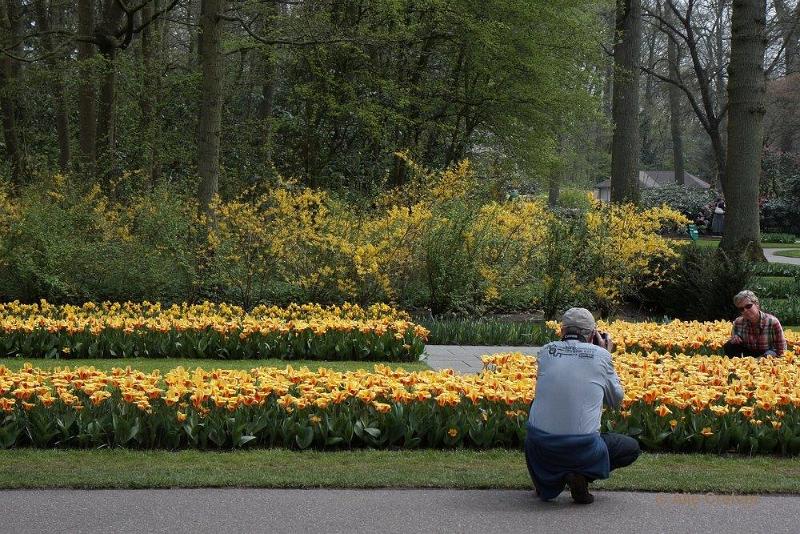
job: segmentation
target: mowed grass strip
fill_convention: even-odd
[[[771,249],[781,249],[800,248],[800,243],[782,243],[762,242],[760,247]],[[720,238],[702,238],[693,242],[698,246],[706,248],[717,248],[721,240]],[[678,241],[689,243],[691,243],[691,241],[687,239],[679,239]]]
[[[800,258],[800,248],[795,248],[793,249],[783,250],[779,250],[772,252],[777,256],[787,257],[794,258]]]
[[[0,358],[0,364],[13,371],[19,370],[26,362],[35,367],[45,370],[61,367],[94,367],[98,370],[108,372],[115,368],[130,368],[147,373],[157,369],[163,374],[167,371],[181,366],[187,369],[201,368],[205,370],[220,369],[248,370],[259,367],[269,367],[284,368],[289,364],[295,369],[306,367],[313,371],[322,367],[340,372],[353,371],[360,369],[372,371],[376,364],[386,365],[394,369],[402,368],[408,371],[430,370],[429,366],[423,362],[389,362],[310,360],[253,359],[235,360],[205,359],[169,359],[147,358],[91,359],[42,359],[20,358]]]
[[[98,450],[48,450],[21,449],[0,451],[0,489],[47,488],[141,488],[244,487],[275,488],[382,488],[527,489],[531,487],[522,452],[506,450],[474,451],[392,451],[298,452],[280,449],[229,452]],[[612,473],[611,479],[593,484],[594,488],[610,490],[735,493],[800,493],[800,458],[733,457],[706,455],[643,454],[633,466]]]

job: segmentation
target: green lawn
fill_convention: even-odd
[[[150,372],[156,369],[163,371],[175,368],[179,366],[189,369],[200,367],[207,370],[212,369],[241,369],[248,370],[258,367],[275,367],[284,368],[289,365],[296,369],[305,366],[313,370],[323,367],[339,371],[351,371],[362,369],[372,370],[375,364],[383,364],[395,368],[400,367],[409,371],[427,370],[431,368],[424,362],[375,362],[341,361],[287,360],[274,359],[254,360],[185,359],[136,358],[112,359],[40,359],[0,358],[0,364],[12,370],[17,370],[23,366],[25,362],[30,362],[33,366],[45,369],[68,366],[72,367],[83,366],[94,366],[97,370],[108,371],[115,367],[129,367],[145,372]]]
[[[531,488],[522,451],[495,450],[487,451],[405,451],[297,452],[280,449],[232,452],[95,450],[91,451],[18,449],[0,452],[0,488],[172,488],[176,487],[357,488],[389,487],[402,488]],[[614,472],[609,480],[596,483],[594,487],[611,490],[735,493],[800,493],[800,458],[730,457],[706,455],[644,454],[633,466]]]
[[[796,258],[800,258],[800,249],[794,248],[796,249],[780,250],[776,251],[773,253],[777,256]]]
[[[693,242],[698,246],[708,248],[717,248],[721,240],[718,238],[704,238]],[[800,243],[789,244],[785,243],[761,243],[762,248],[772,248],[787,249],[800,248]],[[683,242],[689,243],[689,240],[680,240]]]

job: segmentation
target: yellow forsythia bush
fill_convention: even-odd
[[[99,186],[83,190],[62,176],[33,188],[14,200],[0,192],[0,263],[7,267],[0,275],[0,295],[27,301],[141,300],[196,301],[203,298],[236,303],[247,309],[264,302],[381,302],[446,311],[492,307],[541,308],[551,314],[574,301],[609,311],[645,285],[659,283],[663,274],[654,267],[677,256],[675,243],[660,234],[663,227],[686,222],[680,214],[661,208],[647,210],[594,203],[587,211],[553,212],[539,199],[498,200],[490,184],[479,181],[467,160],[441,172],[428,172],[413,165],[410,180],[361,207],[325,192],[282,180],[246,190],[240,197],[214,200],[211,218],[200,216],[192,198],[165,188],[128,197],[124,202],[110,199]]]

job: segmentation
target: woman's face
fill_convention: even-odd
[[[760,319],[760,309],[758,305],[753,302],[749,300],[744,300],[738,304],[737,308],[742,316],[749,322],[753,323]]]

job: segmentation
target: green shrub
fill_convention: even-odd
[[[111,208],[105,198],[97,189],[81,190],[63,180],[53,185],[43,184],[27,188],[17,202],[18,211],[9,229],[0,238],[0,257],[6,265],[0,272],[0,298],[27,302],[43,298],[53,302],[81,302],[87,300],[158,300],[169,302],[186,300],[190,295],[194,273],[192,204],[190,200],[172,192],[160,191],[133,200],[129,206]]]
[[[477,311],[482,296],[479,263],[480,256],[477,252],[488,235],[474,235],[473,248],[470,248],[467,235],[473,228],[477,210],[475,205],[459,198],[441,205],[436,219],[432,220],[422,238],[423,258],[421,274],[421,281],[426,293],[428,305],[434,314],[450,311],[457,313],[473,313]]]
[[[588,210],[592,206],[592,202],[590,198],[590,192],[582,189],[565,188],[560,190],[559,195],[558,205],[560,208],[571,209]]]
[[[761,233],[761,243],[777,243],[794,244],[797,238],[794,234],[788,233]]]
[[[553,340],[553,333],[542,324],[495,319],[442,318],[428,319],[415,319],[418,324],[429,330],[428,344],[459,345],[498,345],[521,346],[539,346]]]
[[[800,265],[796,265],[779,263],[766,263],[762,262],[754,265],[753,268],[753,274],[757,276],[777,276],[796,277],[800,276]]]
[[[563,310],[580,303],[586,305],[590,297],[585,288],[578,283],[579,280],[592,279],[585,273],[592,270],[594,259],[589,246],[590,236],[583,217],[570,215],[562,213],[562,218],[549,220],[545,241],[542,246],[544,253],[544,261],[540,267],[541,277],[538,287],[537,303],[548,320],[554,318]]]
[[[768,233],[789,233],[800,234],[800,202],[794,199],[774,198],[765,202],[761,209],[761,226],[762,230]]]
[[[770,279],[754,278],[751,284],[751,289],[761,298],[770,298],[781,299],[793,297],[800,297],[800,276],[796,277],[783,277],[776,279]]]
[[[640,197],[640,205],[645,208],[649,208],[658,207],[664,204],[690,217],[694,217],[698,213],[714,199],[714,192],[710,190],[694,188],[675,184],[676,185],[667,185],[656,188],[642,189]]]
[[[772,299],[770,298],[760,299],[762,309],[767,312],[776,316],[784,326],[795,325],[800,325],[800,297],[792,297],[787,299]]]
[[[732,300],[734,295],[743,289],[748,288],[752,279],[754,266],[742,256],[730,256],[721,249],[707,249],[699,247],[685,247],[682,252],[682,257],[660,288],[650,288],[643,292],[644,302],[657,311],[673,318],[704,321],[733,319],[737,314]]]

